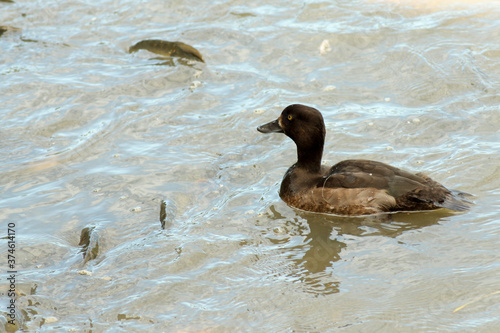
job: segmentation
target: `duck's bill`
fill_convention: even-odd
[[[279,123],[279,119],[276,119],[276,120],[265,124],[258,127],[257,130],[262,133],[284,133],[284,132],[280,126]]]

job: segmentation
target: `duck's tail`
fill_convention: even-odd
[[[446,197],[444,201],[438,206],[452,210],[457,211],[465,211],[469,210],[473,203],[470,199],[474,197],[473,195],[468,193],[456,190],[450,190],[450,193]]]

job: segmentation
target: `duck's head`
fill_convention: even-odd
[[[325,127],[323,118],[320,112],[314,108],[299,104],[292,104],[284,109],[278,119],[258,127],[257,130],[262,133],[284,133],[294,141],[299,149],[316,149],[323,146],[325,137]]]
[[[320,167],[325,137],[325,127],[323,118],[320,112],[314,108],[299,104],[293,104],[284,109],[278,119],[258,127],[257,130],[262,133],[283,133],[292,139],[295,143],[297,147],[298,161],[298,165],[307,169],[312,172],[318,171]]]

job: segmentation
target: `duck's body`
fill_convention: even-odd
[[[265,133],[274,132],[283,133],[290,137],[297,144],[298,161],[288,169],[283,179],[280,190],[280,196],[289,206],[308,211],[344,215],[363,215],[384,212],[430,210],[440,208],[463,211],[469,208],[469,202],[465,200],[466,193],[448,190],[444,186],[421,174],[414,174],[380,162],[365,160],[345,160],[331,167],[322,166],[321,161],[325,135],[325,128],[322,115],[318,110],[303,105],[295,104],[284,109],[280,117],[274,121],[259,127],[259,131]]]

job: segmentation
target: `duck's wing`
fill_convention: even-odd
[[[326,189],[344,188],[357,189],[369,188],[376,189],[383,191],[395,199],[397,204],[391,209],[398,210],[422,210],[433,209],[441,207],[457,211],[464,211],[470,208],[472,203],[467,199],[471,196],[466,193],[453,190],[449,190],[439,183],[424,175],[420,174],[414,174],[380,162],[365,160],[347,160],[334,165],[323,178],[323,184],[318,183],[318,187]]]
[[[427,179],[392,166],[380,162],[365,160],[345,160],[333,166],[324,177],[323,184],[318,184],[318,186],[329,188],[374,188],[387,191],[392,197],[397,197],[423,186],[427,183]]]

